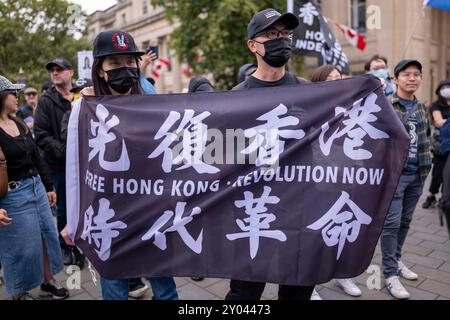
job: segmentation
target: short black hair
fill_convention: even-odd
[[[373,56],[372,56],[365,65],[365,71],[370,71],[370,67],[372,62],[375,61],[380,60],[384,61],[386,65],[388,65],[388,61],[387,58],[378,54],[377,54]]]

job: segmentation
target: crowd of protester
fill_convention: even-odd
[[[132,35],[122,31],[114,30],[99,33],[93,44],[93,56],[92,79],[79,79],[74,82],[74,68],[66,58],[55,58],[46,65],[50,80],[42,85],[41,92],[34,88],[12,83],[0,75],[0,146],[7,161],[8,175],[8,191],[0,200],[0,259],[6,290],[14,300],[31,300],[30,290],[40,285],[40,295],[64,300],[70,293],[55,280],[54,276],[63,270],[63,265],[75,265],[83,270],[86,258],[67,236],[66,187],[65,174],[67,126],[74,101],[86,96],[157,94],[153,79],[145,79],[145,70],[156,58],[153,52],[145,53],[136,48]],[[448,226],[450,215],[450,165],[449,154],[450,136],[448,120],[450,113],[450,80],[443,80],[436,89],[436,101],[428,107],[417,99],[416,94],[422,84],[423,66],[418,60],[400,60],[391,72],[386,58],[375,54],[365,65],[366,72],[378,78],[388,101],[412,138],[407,159],[385,221],[381,236],[382,267],[387,289],[394,298],[403,299],[411,297],[399,279],[415,280],[419,277],[402,262],[402,248],[427,177],[433,164],[432,177],[428,196],[422,205],[424,209],[438,207]],[[240,68],[236,86],[231,90],[244,90],[291,85],[301,85],[310,82],[285,69],[292,53],[290,36],[299,23],[294,14],[269,14],[274,9],[267,9],[254,15],[247,28],[247,47],[256,60],[256,64],[245,64]],[[101,277],[102,298],[112,300],[125,300],[129,297],[141,298],[149,288],[141,279],[111,280]],[[231,279],[227,300],[260,300],[266,283],[235,280]],[[151,285],[154,299],[168,300],[179,299],[173,277],[147,278]],[[321,299],[313,286],[295,286],[279,285],[278,299],[299,300]],[[341,80],[343,76],[335,66],[325,65],[314,70],[309,81],[316,82]],[[206,77],[194,77],[189,84],[189,93],[214,91],[214,87]],[[335,284],[350,296],[361,296],[361,291],[352,279],[334,279]],[[130,40],[127,49],[118,48],[109,41],[115,33],[123,34]],[[21,91],[24,95],[24,104],[19,109],[18,100]],[[191,278],[201,282],[204,278]]]

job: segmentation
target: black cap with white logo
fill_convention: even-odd
[[[118,30],[112,30],[99,33],[94,41],[93,48],[93,57],[98,58],[113,55],[126,54],[130,54],[138,56],[141,56],[145,54],[145,52],[139,51],[132,36],[129,33]]]
[[[75,82],[75,86],[70,90],[70,92],[75,93],[79,92],[84,88],[93,86],[93,84],[92,80],[84,78],[80,78]]]
[[[293,30],[297,28],[299,24],[298,18],[292,13],[288,13],[282,14],[275,10],[271,8],[259,12],[255,14],[250,22],[247,27],[248,35],[248,39],[252,39],[259,33],[272,25],[278,21],[283,22],[288,30]]]
[[[59,57],[54,59],[46,65],[46,69],[49,71],[54,66],[56,66],[62,69],[67,70],[73,69],[73,67],[71,63],[67,60],[63,58]]]

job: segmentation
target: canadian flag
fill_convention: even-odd
[[[161,75],[165,68],[170,65],[170,62],[168,60],[161,58],[157,60],[153,68],[152,69],[152,74],[154,79],[158,79]]]
[[[344,34],[346,39],[349,43],[357,48],[362,51],[364,51],[366,44],[364,37],[356,31],[346,26],[339,23],[335,22],[335,24]]]

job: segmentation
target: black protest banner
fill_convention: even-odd
[[[294,31],[293,40],[293,50],[302,54],[318,57],[320,65],[327,64],[334,65],[341,72],[348,75],[350,71],[348,64],[348,59],[331,30],[326,19],[321,15],[320,11],[312,1],[304,0],[294,0],[293,13],[299,18],[300,24],[298,28]]]
[[[369,76],[331,82],[218,93],[111,97],[85,97],[73,111],[70,119],[67,152],[68,223],[71,236],[104,278],[121,279],[145,276],[204,276],[298,285],[323,283],[333,278],[348,278],[361,274],[369,265],[406,158],[409,141],[408,135],[381,91],[379,81]]]

